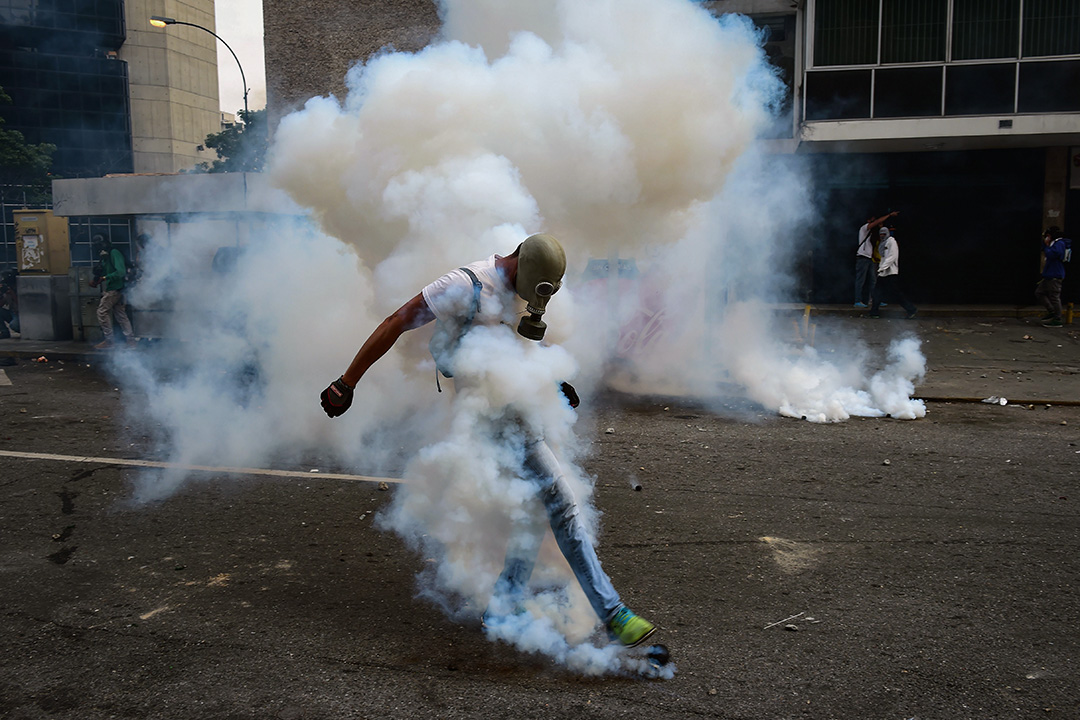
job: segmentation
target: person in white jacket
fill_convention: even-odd
[[[869,315],[873,319],[879,317],[879,309],[884,298],[892,302],[897,302],[905,309],[907,319],[914,319],[918,308],[908,300],[899,284],[899,250],[893,227],[882,227],[879,232],[880,236],[879,252],[882,257],[878,267],[878,278]]]

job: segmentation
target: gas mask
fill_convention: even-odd
[[[566,267],[566,260],[564,250],[556,238],[547,234],[535,234],[525,239],[518,248],[518,260],[515,287],[516,293],[526,301],[528,315],[522,317],[517,330],[519,334],[528,339],[538,341],[543,338],[547,327],[541,318],[552,295],[560,288]]]

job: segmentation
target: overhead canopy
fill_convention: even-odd
[[[175,215],[192,214],[261,213],[293,215],[305,213],[283,191],[270,187],[265,175],[258,173],[207,173],[203,174],[140,174],[116,175],[97,178],[63,179],[53,181],[53,202],[55,215],[68,217],[116,215]]]

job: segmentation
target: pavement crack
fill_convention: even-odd
[[[84,479],[91,476],[99,470],[105,469],[110,466],[101,465],[101,466],[94,467],[77,473],[69,478],[69,481],[76,481]]]

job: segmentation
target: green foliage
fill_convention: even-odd
[[[21,132],[4,129],[5,120],[0,115],[0,185],[20,185],[38,188],[48,188],[51,183],[50,169],[52,164],[52,153],[57,149],[54,145],[46,143],[36,145],[28,144]],[[0,103],[11,104],[11,99],[0,87]]]
[[[200,163],[196,168],[196,172],[261,172],[264,168],[268,145],[266,117],[266,109],[247,112],[242,110],[238,114],[241,121],[221,132],[208,135],[204,144],[215,151],[219,159],[210,164]]]

